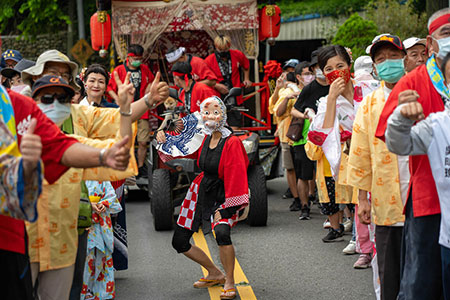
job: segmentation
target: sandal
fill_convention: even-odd
[[[236,296],[236,290],[235,288],[231,288],[226,290],[222,289],[222,292],[220,296],[220,299],[234,299]]]
[[[215,285],[220,284],[224,284],[225,282],[225,278],[213,280],[205,279],[206,278],[201,278],[193,284],[194,288],[208,288]]]

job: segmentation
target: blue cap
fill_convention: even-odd
[[[7,60],[14,60],[15,62],[19,62],[23,58],[20,52],[16,50],[9,49],[4,52],[3,51],[2,57],[2,61],[4,62]]]
[[[284,63],[283,69],[286,69],[287,67],[291,67],[295,68],[299,63],[299,60],[295,59],[290,59]]]

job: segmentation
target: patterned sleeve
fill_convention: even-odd
[[[341,155],[341,136],[339,126],[339,121],[337,115],[334,120],[334,124],[332,128],[323,128],[323,124],[327,108],[327,97],[322,97],[319,101],[318,110],[316,115],[311,123],[308,134],[308,140],[314,144],[321,147],[326,157],[330,164],[331,169],[333,176],[337,176],[339,170]]]
[[[108,208],[110,214],[114,214],[118,213],[123,210],[118,200],[116,195],[115,190],[109,181],[105,181],[101,183],[101,187],[104,193],[102,199],[99,201]]]
[[[348,184],[364,191],[372,191],[372,174],[371,155],[368,122],[370,117],[369,106],[371,98],[367,97],[362,102],[357,112],[353,127],[352,136],[352,140],[349,155],[347,178]]]

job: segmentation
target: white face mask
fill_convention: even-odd
[[[443,59],[447,56],[446,55],[450,52],[450,37],[446,37],[448,38],[445,38],[437,40],[435,38],[435,40],[438,44],[439,50],[440,51],[436,54],[438,58]]]
[[[326,79],[325,76],[320,68],[317,68],[315,72],[315,77],[320,80],[324,80]]]
[[[315,78],[315,76],[313,75],[302,75],[302,79],[305,86],[312,82]]]
[[[50,104],[39,103],[38,106],[46,116],[56,124],[56,125],[61,126],[65,120],[69,118],[70,116],[70,109],[71,105],[70,103],[62,104],[58,102],[60,101],[54,100],[54,102]]]
[[[21,85],[11,86],[11,90],[18,93],[22,93],[20,92],[26,87],[28,86],[24,84]]]

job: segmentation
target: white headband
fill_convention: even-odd
[[[175,62],[177,60],[185,53],[185,48],[183,47],[181,47],[172,52],[168,53],[165,55],[168,62],[171,63]]]

